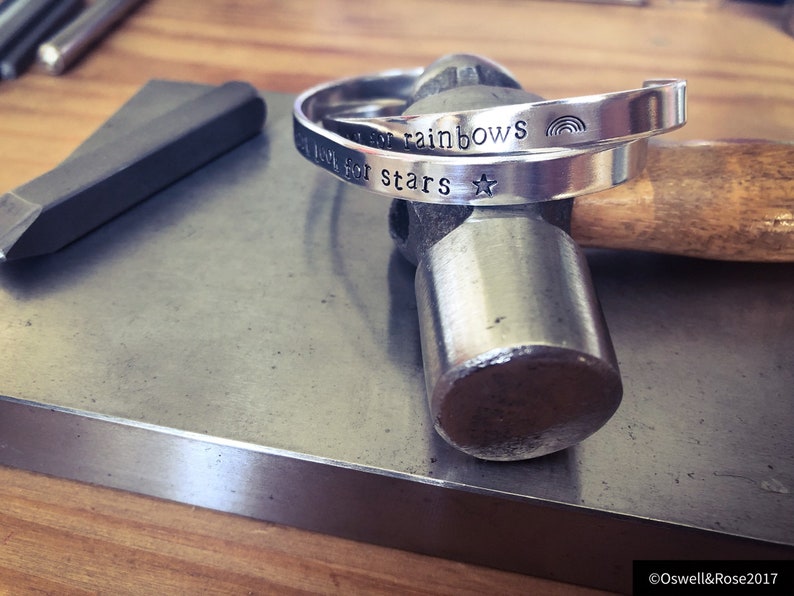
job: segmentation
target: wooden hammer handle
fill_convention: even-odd
[[[650,144],[645,172],[635,180],[606,191],[575,199],[572,217],[572,235],[582,246],[642,250],[712,259],[743,261],[794,261],[794,144],[759,141],[729,141],[662,145]]]

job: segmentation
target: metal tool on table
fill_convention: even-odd
[[[416,291],[426,381],[432,419],[439,433],[451,444],[482,459],[511,460],[543,455],[576,444],[602,426],[619,406],[622,390],[617,361],[593,287],[584,255],[569,236],[571,199],[504,207],[443,206],[398,199],[393,200],[389,228],[400,252],[417,266]],[[521,102],[543,101],[526,92],[506,72],[476,57],[456,56],[432,64],[417,80],[405,115],[494,107]]]
[[[449,56],[422,70],[388,72],[330,83],[307,91],[294,102],[295,145],[306,158],[341,179],[376,193],[394,197],[389,224],[399,251],[417,265],[416,290],[427,389],[432,417],[438,432],[455,447],[482,459],[513,460],[539,456],[576,444],[604,424],[619,405],[622,390],[616,359],[591,283],[585,258],[577,245],[646,250],[717,259],[794,261],[794,144],[761,142],[698,143],[648,147],[646,138],[683,125],[685,117],[684,81],[649,81],[641,90],[547,102],[523,91],[517,81],[500,66],[476,56]]]
[[[46,254],[61,248],[172,183],[260,132],[266,115],[265,103],[254,88],[243,82],[231,82],[212,89],[90,152],[68,160],[45,174],[13,190],[0,195],[0,262]]]
[[[648,137],[684,124],[684,82],[672,81],[651,82],[643,90],[570,102],[545,102],[521,89],[513,77],[497,65],[476,56],[461,55],[443,58],[408,81],[393,81],[390,87],[400,86],[405,99],[402,117],[382,113],[396,109],[377,101],[378,81],[371,82],[370,101],[355,102],[363,90],[351,82],[328,93],[312,91],[296,101],[296,144],[305,156],[349,181],[380,192],[401,191],[391,210],[391,230],[402,253],[417,264],[416,289],[428,399],[435,428],[451,445],[479,458],[493,460],[519,460],[547,454],[576,444],[600,428],[619,406],[622,389],[616,358],[589,275],[585,257],[569,235],[572,196],[611,187],[641,172]],[[318,120],[360,146],[368,142],[378,155],[339,143],[302,120]]]
[[[73,21],[49,39],[44,40],[38,48],[38,60],[46,72],[53,75],[59,75],[64,72],[125,17],[141,4],[142,0],[95,0]]]
[[[0,51],[0,78],[5,79],[13,79],[21,75],[33,61],[35,58],[38,46],[41,40],[68,21],[81,10],[83,4],[82,0],[62,0],[58,2],[51,2],[51,6],[35,17],[33,21],[24,29],[24,33],[5,51]],[[24,2],[17,2],[13,5],[23,6]],[[0,20],[3,16],[0,12]]]

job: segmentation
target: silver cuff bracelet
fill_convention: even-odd
[[[411,116],[400,116],[421,69],[402,71],[391,71],[333,82],[310,89],[297,98],[294,107],[295,146],[308,159],[343,180],[387,197],[446,204],[497,205],[519,204],[567,198],[607,189],[640,174],[644,164],[648,137],[675,129],[685,124],[685,81],[648,81],[643,88],[614,93],[457,112]]]

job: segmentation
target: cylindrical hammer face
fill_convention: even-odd
[[[617,362],[592,284],[584,255],[567,233],[544,219],[550,211],[540,204],[510,211],[504,208],[474,208],[470,213],[445,211],[449,207],[406,203],[393,211],[392,232],[401,250],[417,263],[416,290],[427,391],[434,424],[440,435],[456,448],[482,459],[506,461],[536,457],[574,445],[600,428],[618,408],[622,391]],[[448,57],[428,68],[414,95],[419,100],[405,111],[412,114],[479,108],[523,101],[530,96],[515,85],[495,87],[477,82],[506,79],[504,71],[487,76],[493,64],[471,56]],[[457,61],[459,73],[449,75]],[[428,229],[441,222],[443,230]],[[408,228],[393,229],[397,221]]]
[[[490,217],[477,221],[476,215],[429,248],[420,260],[416,276],[416,289],[426,382],[432,417],[438,432],[451,444],[476,457],[493,460],[513,460],[540,456],[578,443],[604,424],[618,407],[621,385],[615,357],[581,251],[567,234],[550,224],[524,217]]]

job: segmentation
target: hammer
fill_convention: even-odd
[[[691,196],[705,185],[716,186],[727,197],[736,197],[738,163],[752,159],[766,172],[769,185],[786,184],[794,197],[791,181],[779,164],[791,163],[792,148],[779,144],[779,157],[790,161],[756,161],[759,155],[769,156],[764,143],[726,143],[721,145],[653,147],[645,174],[634,182],[590,196],[510,207],[441,206],[396,199],[390,209],[390,230],[399,251],[417,266],[415,287],[428,398],[435,429],[454,447],[481,459],[503,461],[533,458],[576,444],[603,426],[620,404],[622,386],[614,350],[591,282],[585,257],[574,238],[584,245],[651,250],[711,258],[743,260],[794,260],[794,248],[791,241],[792,215],[785,202],[755,207],[747,200],[743,208],[761,210],[744,221],[726,222],[722,211]],[[458,55],[443,58],[427,68],[415,83],[405,116],[541,100],[527,92],[501,67],[476,56]],[[720,196],[711,189],[707,196]],[[681,233],[689,225],[691,233]]]
[[[763,141],[650,144],[645,170],[642,175],[624,184],[599,193],[577,197],[572,214],[571,230],[574,237],[581,246],[641,250],[709,259],[742,261],[793,262],[794,258],[794,144]]]

